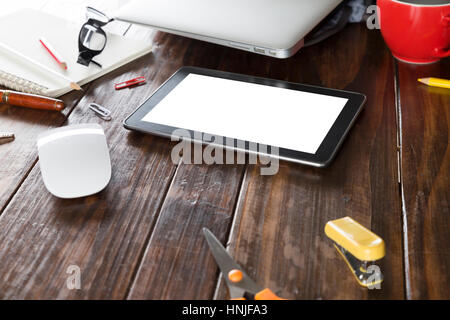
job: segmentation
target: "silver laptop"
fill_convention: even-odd
[[[116,11],[115,18],[119,20],[151,26],[159,30],[175,34],[270,56],[280,58],[286,58],[291,56],[303,46],[305,36],[343,0],[132,0]]]

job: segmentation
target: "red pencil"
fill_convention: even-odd
[[[59,65],[61,68],[66,69],[67,69],[67,64],[59,53],[52,47],[48,41],[43,38],[40,38],[39,41],[47,51],[54,59]]]

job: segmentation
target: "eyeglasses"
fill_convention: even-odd
[[[86,17],[88,21],[82,25],[79,35],[78,40],[79,54],[77,62],[83,65],[88,66],[91,62],[102,68],[101,64],[97,63],[92,59],[103,51],[105,47],[107,38],[105,31],[101,27],[114,20],[109,18],[101,12],[91,7],[86,7]]]

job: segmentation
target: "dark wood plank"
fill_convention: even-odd
[[[139,261],[163,199],[176,167],[170,159],[171,144],[165,139],[131,133],[123,128],[122,121],[131,112],[174,71],[169,68],[159,68],[155,61],[165,62],[166,49],[174,46],[161,44],[154,52],[95,81],[69,117],[68,124],[94,122],[101,124],[105,130],[109,146],[113,172],[112,178],[107,188],[99,194],[84,198],[71,200],[58,199],[49,194],[44,187],[38,166],[34,167],[0,218],[0,260],[0,298],[98,298],[123,298],[127,293],[136,265]],[[112,84],[120,79],[132,77],[138,74],[146,76],[149,81],[148,85],[116,92]],[[81,268],[81,290],[69,290],[66,285],[67,269],[72,264]],[[87,109],[89,103],[94,101],[111,109],[113,121],[104,122]],[[144,41],[153,41],[150,35]]]
[[[404,199],[404,228],[407,232],[405,241],[407,242],[406,265],[407,297],[414,299],[450,299],[450,239],[449,235],[450,225],[450,151],[449,147],[450,121],[450,90],[439,88],[428,87],[417,82],[417,78],[432,77],[450,78],[450,59],[444,61],[426,66],[416,66],[398,63],[400,103],[402,126],[402,149],[401,158],[403,199]]]
[[[169,190],[129,295],[129,299],[211,299],[216,285],[217,269],[203,236],[202,227],[209,227],[221,241],[225,241],[232,222],[232,218],[244,171],[245,165],[198,165],[180,164]],[[186,50],[183,54],[183,64],[252,74],[262,74],[260,65],[271,60],[240,51],[202,42],[164,34],[162,38],[167,38],[176,43],[183,43]]]
[[[225,241],[232,220],[234,207],[239,189],[244,165],[183,165],[179,166],[174,180],[166,198],[128,299],[211,299],[215,288],[217,275],[215,262],[210,254],[201,229],[206,227],[213,231],[221,241]]]
[[[332,299],[403,298],[402,242],[401,207],[397,178],[396,115],[394,99],[394,72],[392,59],[378,31],[367,31],[364,25],[351,25],[334,37],[316,46],[304,49],[294,58],[295,66],[286,61],[283,69],[271,68],[267,75],[272,77],[282,74],[289,80],[362,92],[368,96],[365,109],[347,138],[335,161],[327,169],[318,169],[282,162],[278,174],[271,176],[260,176],[259,166],[249,166],[245,177],[233,228],[229,240],[229,251],[257,282],[272,289],[284,297],[300,299]],[[376,263],[382,268],[385,278],[380,290],[368,290],[359,286],[323,231],[326,221],[349,215],[385,239],[387,250],[386,258]],[[228,293],[222,282],[215,298],[226,298]]]

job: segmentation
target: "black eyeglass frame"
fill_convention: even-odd
[[[92,59],[103,51],[106,45],[107,37],[106,32],[101,28],[110,22],[114,20],[113,18],[109,18],[101,12],[91,7],[87,7],[87,10],[94,11],[100,15],[104,16],[108,21],[101,21],[93,18],[89,18],[87,22],[83,24],[80,30],[78,37],[78,43],[79,53],[77,63],[87,66],[92,62],[93,63],[101,68],[101,64],[93,60]],[[90,26],[96,30],[94,31],[99,33],[105,37],[105,42],[103,46],[100,50],[95,50],[87,47],[83,44],[82,33],[86,26]]]

